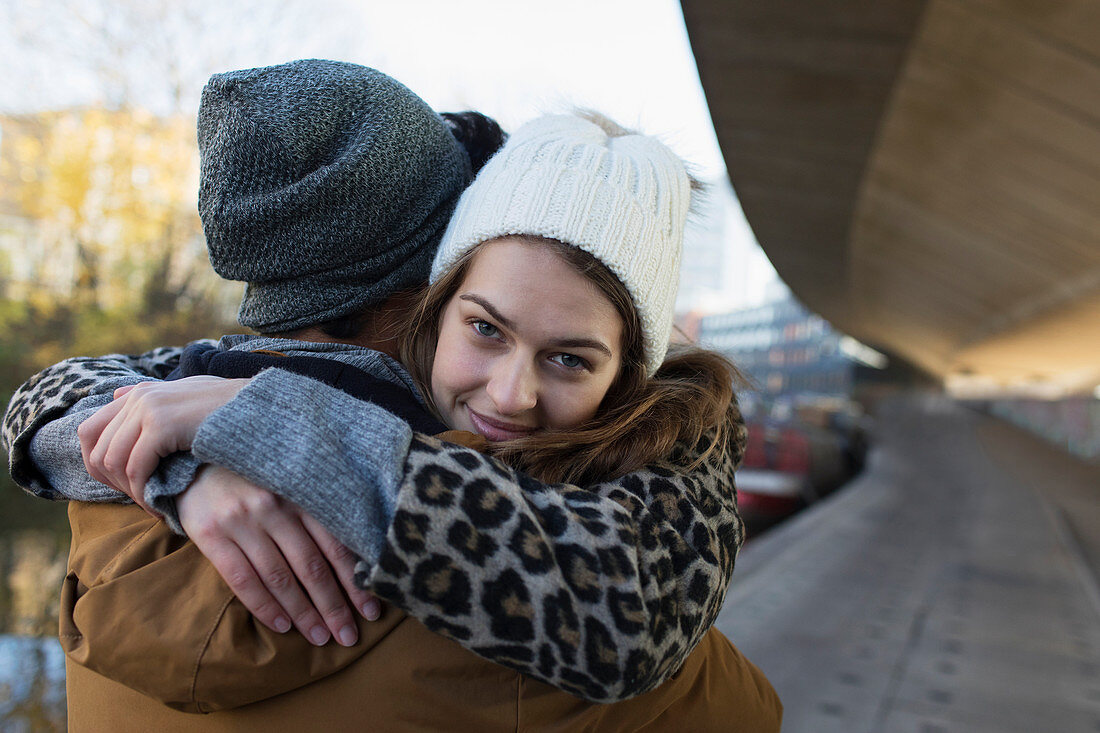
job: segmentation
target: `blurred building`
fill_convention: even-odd
[[[834,330],[822,317],[809,311],[790,294],[786,294],[763,305],[702,317],[698,324],[699,343],[727,354],[752,381],[765,399],[780,397],[798,398],[851,397],[859,372],[864,369],[884,369],[887,357]]]
[[[1007,420],[1063,448],[1073,454],[1091,461],[1100,461],[1100,387],[1094,395],[1084,395],[1058,400],[1024,399],[1000,399],[990,401],[984,405],[977,403],[991,414]]]

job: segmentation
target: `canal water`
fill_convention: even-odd
[[[57,639],[14,635],[0,635],[0,730],[4,733],[32,733],[64,731],[66,726],[64,654]]]
[[[57,622],[59,589],[65,572],[68,543],[67,526],[42,522],[36,527],[26,527],[28,513],[17,511],[25,506],[0,500],[0,508],[7,510],[0,518],[0,733],[50,733],[66,729],[64,656],[57,638]]]

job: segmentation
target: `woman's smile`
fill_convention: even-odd
[[[465,405],[470,419],[477,432],[492,441],[501,441],[522,438],[535,432],[538,428],[533,426],[528,426],[491,418],[476,411],[468,405]]]

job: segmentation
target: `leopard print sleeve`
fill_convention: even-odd
[[[729,452],[689,470],[700,452],[684,445],[665,461],[613,481],[585,488],[542,484],[478,452],[418,435],[414,440],[385,549],[373,569],[362,568],[361,578],[375,593],[406,610],[430,627],[486,658],[598,703],[626,699],[656,687],[675,673],[715,619],[723,601],[743,537],[743,526],[737,508],[732,474],[743,453],[746,430],[735,406],[729,416],[733,429]]]
[[[37,430],[47,423],[63,415],[80,400],[96,394],[108,393],[121,386],[151,379],[161,379],[174,369],[183,350],[179,347],[163,347],[138,355],[113,354],[99,357],[79,357],[66,360],[47,368],[33,376],[17,389],[8,405],[0,434],[9,457],[9,469],[14,481],[28,491],[43,498],[60,499],[66,498],[43,480],[29,455],[30,442]]]

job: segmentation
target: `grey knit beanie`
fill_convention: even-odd
[[[435,251],[458,197],[471,178],[470,159],[445,122],[410,90],[381,72],[354,64],[320,60],[302,60],[281,65],[213,75],[203,91],[198,118],[198,141],[201,159],[199,209],[213,267],[220,276],[248,283],[238,316],[240,324],[267,333],[291,331],[341,317],[381,301],[399,289],[426,281]]]

